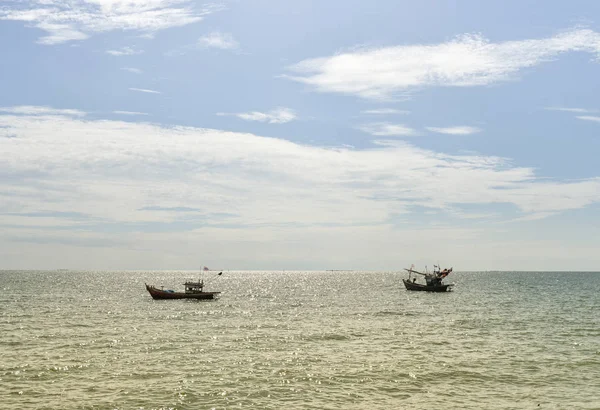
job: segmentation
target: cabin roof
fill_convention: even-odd
[[[184,285],[187,286],[196,286],[198,287],[203,286],[203,282],[185,282]]]

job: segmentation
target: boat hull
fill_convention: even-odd
[[[451,290],[452,285],[450,284],[435,285],[435,286],[419,284],[403,279],[403,282],[407,290],[416,291],[439,292],[445,292]]]
[[[215,299],[213,298],[221,292],[203,292],[191,293],[175,292],[162,290],[150,285],[146,285],[146,288],[154,300],[161,299]]]

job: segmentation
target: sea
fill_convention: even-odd
[[[207,290],[222,291],[217,300],[153,300],[145,289],[145,283],[181,291],[186,280],[199,278],[200,273],[186,271],[0,271],[0,409],[222,409],[245,408],[268,409],[600,409],[600,272],[454,272],[444,280],[456,284],[450,293],[408,292],[402,284],[402,272],[316,271],[225,271],[220,277],[211,272],[204,274]]]

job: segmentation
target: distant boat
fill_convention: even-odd
[[[153,299],[212,299],[222,292],[207,292],[203,291],[204,282],[184,282],[185,292],[177,292],[173,290],[169,290],[159,289],[151,285],[145,284],[147,291],[149,292]]]
[[[445,284],[441,281],[452,272],[453,268],[440,270],[440,268],[434,265],[434,272],[425,272],[425,273],[414,270],[411,265],[410,269],[404,269],[410,274],[408,279],[403,279],[403,282],[407,290],[414,291],[443,292],[450,291],[454,284]],[[426,284],[416,282],[417,277],[416,276],[411,280],[412,273],[424,276]]]
[[[407,290],[416,291],[442,292],[445,292],[451,288],[454,284],[450,284],[434,285],[435,286],[421,284],[409,281],[410,280],[403,279],[404,284]]]

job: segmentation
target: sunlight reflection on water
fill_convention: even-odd
[[[600,327],[598,322],[600,273],[453,273],[456,291],[444,295],[404,291],[399,272],[227,272],[207,287],[224,292],[217,301],[174,300],[154,302],[144,289],[144,282],[178,289],[190,272],[20,272],[0,271],[2,282],[0,329],[2,333],[0,383],[5,408],[223,408],[233,406],[267,408],[530,408],[597,408],[600,398]]]

